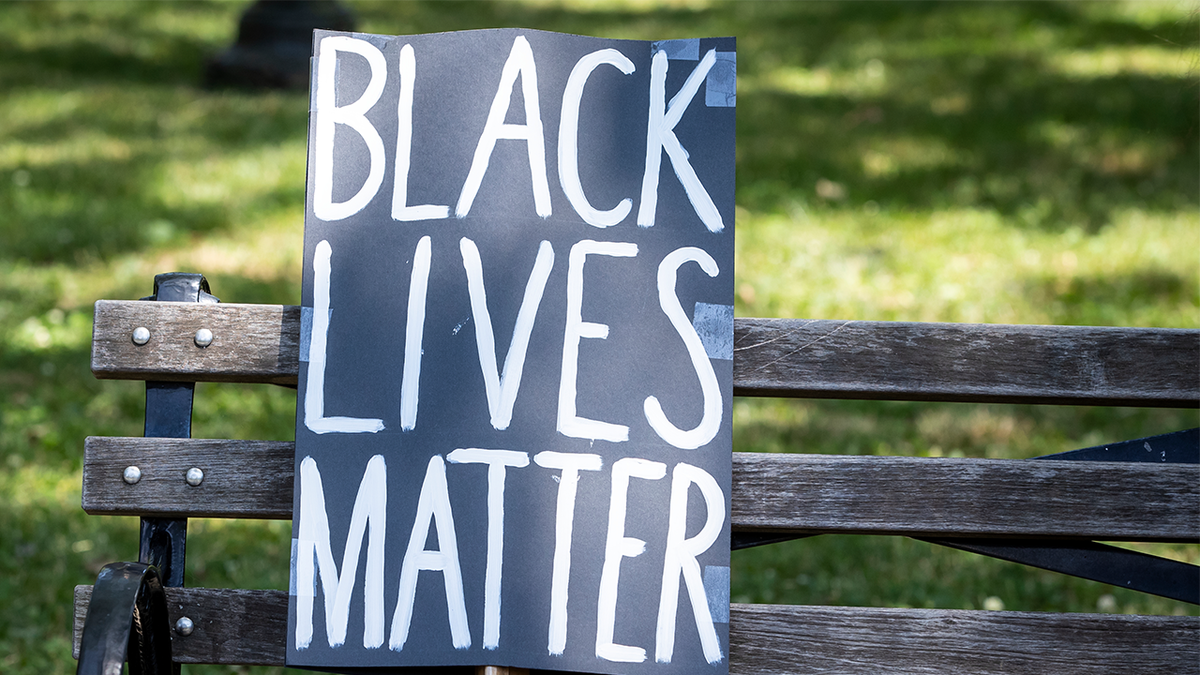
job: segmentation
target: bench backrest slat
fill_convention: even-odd
[[[1200,624],[1194,617],[1144,616],[843,607],[734,604],[730,612],[730,675],[765,673],[842,673],[848,675],[875,675],[882,672],[967,673],[974,675],[1007,675],[1013,672],[1094,674],[1120,672],[1129,675],[1194,672]],[[199,629],[186,639],[173,641],[174,659],[182,663],[284,665],[288,596],[284,591],[181,588],[167,588],[170,619],[174,623],[183,607]],[[87,608],[92,587],[76,588],[76,608]],[[83,617],[78,609],[75,616],[76,634],[81,630]]]
[[[864,399],[1200,407],[1200,330],[1051,326],[735,319],[734,395]],[[101,379],[297,383],[301,310],[296,306],[100,301],[96,303],[92,370]],[[208,328],[216,336],[211,346],[199,350],[191,340],[199,328]],[[129,337],[138,326],[148,327],[153,337],[147,345],[135,346]]]
[[[1200,537],[1200,465],[1139,463],[767,454],[736,452],[733,463],[731,519],[735,531],[825,532],[951,536],[1053,537],[1131,541],[1194,541]],[[88,438],[85,450],[83,505],[92,514],[190,517],[292,518],[293,444],[282,442],[125,438]],[[146,467],[138,484],[128,485],[121,479],[124,467],[138,463]],[[191,466],[204,470],[204,482],[193,488],[183,478]]]

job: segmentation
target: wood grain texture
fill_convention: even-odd
[[[789,454],[734,453],[731,516],[733,530],[788,533],[859,533],[973,537],[1052,537],[1138,541],[1194,541],[1200,538],[1200,465],[1068,461],[836,456]],[[292,443],[185,439],[91,438],[85,444],[83,507],[92,514],[191,517],[291,518],[294,459]],[[135,485],[125,485],[121,474],[128,465],[140,466],[144,478]],[[183,476],[193,465],[205,471],[205,480],[198,488],[187,485]]]
[[[735,321],[734,371],[735,391],[739,395],[871,399],[1193,407],[1200,405],[1200,330],[1050,326],[741,319]]]
[[[1069,461],[891,457],[734,453],[731,521],[748,531],[826,532],[983,537],[1054,537],[1111,540],[1195,541],[1200,538],[1200,465]]]
[[[92,351],[92,370],[96,377],[102,379],[136,379],[166,381],[214,381],[295,384],[298,370],[300,308],[295,306],[228,304],[209,304],[100,300],[95,305]],[[196,331],[202,328],[210,329],[215,337],[209,346],[200,349],[194,342]],[[148,327],[152,339],[145,345],[134,345],[131,335],[136,327]]]
[[[921,673],[989,675],[1009,675],[1013,673],[1078,674],[1108,673],[1141,674],[1200,672],[1200,618],[948,610],[752,605],[734,605],[731,609],[730,638],[730,673],[780,674],[835,673],[846,675],[874,675],[878,673]]]
[[[1049,326],[735,319],[734,395],[870,399],[1200,407],[1200,330]],[[297,383],[300,309],[293,306],[100,301],[96,304],[92,370],[99,378]],[[191,338],[199,327],[210,327],[217,339],[206,349],[195,348]],[[136,326],[147,326],[154,337],[140,348],[129,339]]]
[[[182,663],[209,663],[255,665],[281,665],[285,660],[288,598],[285,592],[268,590],[165,588],[170,625],[174,626],[179,617],[191,618],[196,628],[190,636],[172,635],[173,660]],[[75,591],[74,624],[74,652],[77,659],[83,625],[92,590],[92,586],[76,586]]]
[[[82,507],[90,514],[290,519],[292,510],[294,443],[289,442],[148,438],[118,438],[90,437],[85,440]],[[185,479],[187,471],[193,467],[202,469],[205,477],[199,486],[190,486]],[[142,477],[135,485],[124,483],[123,474],[127,466],[138,466]]]
[[[1200,617],[1179,617],[798,606],[733,604],[730,619],[730,672],[739,675],[823,673],[868,674],[891,672],[952,674],[1069,673],[1200,673]],[[282,665],[285,655],[288,598],[285,592],[169,587],[166,591],[172,625],[179,616],[189,616],[197,626],[190,637],[173,636],[173,655],[179,663],[251,664]],[[74,639],[76,654],[92,587],[79,585],[75,590]]]

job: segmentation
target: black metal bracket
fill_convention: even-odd
[[[931,539],[919,538],[924,541],[1104,583],[1194,604],[1200,604],[1200,567],[1186,563],[1095,542],[1065,543],[1048,540],[1021,540]]]
[[[168,675],[179,672],[172,661],[170,627],[164,591],[156,567],[147,564],[126,562],[106,565],[99,573],[93,591],[82,634],[76,675],[120,675],[124,663],[128,657],[130,675]]]
[[[1052,540],[961,538],[918,538],[919,540],[1113,585],[1194,604],[1200,605],[1200,566],[1159,557],[1095,542],[1068,542]],[[1200,464],[1200,428],[1043,456],[1034,459],[1045,460],[1144,462]],[[731,549],[736,550],[814,536],[771,533],[746,532],[731,534]]]
[[[164,585],[170,587],[182,587],[184,583],[187,519],[141,518],[139,561],[157,566]],[[144,437],[190,438],[194,384],[190,383],[147,381],[146,386],[146,399]],[[154,285],[154,294],[142,300],[165,302],[195,302],[207,304],[219,303],[219,299],[210,294],[207,280],[201,274],[181,273],[156,274]]]

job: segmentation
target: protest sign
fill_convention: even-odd
[[[729,503],[731,448],[735,51],[733,38],[639,42],[506,29],[398,37],[316,31],[312,74],[288,655],[288,664],[333,670],[481,664],[589,672],[727,673],[728,664]]]

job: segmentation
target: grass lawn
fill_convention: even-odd
[[[1200,327],[1200,21],[1189,2],[879,3],[531,0],[499,3],[348,2],[366,32],[396,34],[507,26],[639,39],[735,35],[739,50],[737,315],[840,319]],[[83,439],[87,435],[141,435],[143,388],[138,383],[98,382],[88,371],[93,301],[148,296],[155,272],[202,271],[225,301],[299,304],[308,94],[209,90],[201,86],[205,58],[230,44],[244,3],[6,2],[0,6],[0,256],[0,608],[0,672],[22,675],[73,670],[69,628],[72,587],[91,582],[102,563],[136,557],[136,519],[84,516],[79,506]],[[784,603],[1193,614],[1196,607],[899,538],[824,536],[734,553],[733,600]],[[739,450],[893,455],[1022,458],[1197,426],[1195,410],[1132,409],[737,399],[733,409]],[[188,585],[287,588],[290,523],[195,520],[189,524]],[[195,410],[195,437],[292,439],[295,393],[281,388],[200,385]],[[1140,547],[1200,563],[1200,545]]]

